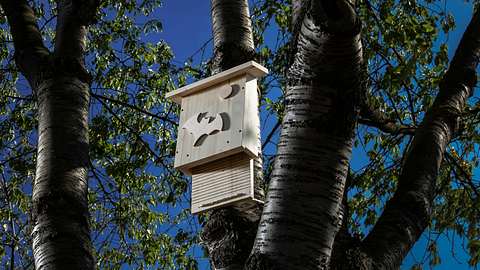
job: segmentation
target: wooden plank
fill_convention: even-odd
[[[209,87],[223,82],[230,79],[241,75],[248,74],[257,78],[260,78],[268,74],[268,70],[266,68],[254,61],[250,61],[243,64],[232,68],[225,71],[183,87],[168,93],[166,95],[167,98],[172,98],[175,103],[180,104],[183,97],[191,95]]]
[[[257,79],[253,77],[248,75],[246,78],[245,85],[246,91],[244,92],[245,96],[244,102],[245,102],[243,117],[243,122],[242,145],[244,148],[249,150],[254,156],[258,156],[261,151],[260,127],[259,108],[258,90],[257,83]]]

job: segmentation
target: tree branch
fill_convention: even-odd
[[[267,136],[263,144],[262,145],[262,150],[266,147],[271,140],[274,134],[277,132],[278,128],[280,128],[281,124],[281,120],[278,120],[276,124],[272,129],[268,135]]]
[[[480,11],[477,10],[466,30],[448,70],[440,86],[440,90],[431,109],[427,113],[423,122],[416,131],[411,147],[407,153],[406,161],[399,179],[399,185],[393,197],[387,203],[384,211],[376,224],[364,241],[363,246],[364,251],[373,259],[376,269],[397,269],[408,252],[421,235],[430,222],[435,195],[436,180],[446,147],[457,130],[460,116],[468,98],[471,94],[476,83],[476,70],[480,57]]]
[[[455,169],[453,171],[458,180],[467,184],[477,197],[479,197],[480,195],[478,188],[479,187],[476,187],[472,180],[472,175],[471,173],[466,171],[459,163],[456,158],[447,152],[445,154],[446,160],[450,162],[452,166],[453,166],[460,171],[461,175],[458,175]]]
[[[296,26],[302,23],[305,12],[304,13],[305,9],[304,0],[293,0],[292,3],[292,30],[291,28],[292,33],[294,33],[298,32],[299,28],[299,27]]]
[[[388,133],[394,135],[400,134],[409,135],[413,135],[415,131],[415,127],[403,125],[401,124],[397,124],[395,120],[390,119],[383,113],[379,110],[371,107],[366,104],[362,104],[360,111],[360,117],[358,123],[377,128],[383,132]]]
[[[56,28],[55,48],[54,53],[56,64],[60,66],[60,72],[76,75],[81,80],[89,83],[91,79],[85,67],[84,58],[87,27],[90,23],[94,22],[95,15],[99,4],[99,0],[89,0],[85,1],[75,0],[57,0],[58,14]]]
[[[74,58],[83,63],[83,57],[85,49],[85,45],[86,27],[92,22],[100,1],[92,0],[85,1],[75,0],[57,0],[57,6],[58,12],[55,43],[55,55],[63,57]]]
[[[10,0],[0,0],[0,4],[6,14],[8,22],[10,26],[14,44],[16,64],[22,73],[27,79],[34,90],[42,76],[44,69],[48,64],[50,53],[44,45],[41,33],[38,27],[33,9],[28,4],[27,0],[18,0],[14,1]]]
[[[131,109],[152,117],[169,123],[174,126],[178,126],[178,123],[170,119],[166,116],[164,116],[157,114],[152,113],[141,108],[120,100],[97,94],[91,92],[90,95],[95,98],[109,101]]]

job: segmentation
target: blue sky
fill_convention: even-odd
[[[175,60],[176,64],[182,64],[190,57],[194,55],[196,60],[200,59],[207,60],[212,51],[211,42],[207,42],[211,39],[210,1],[205,0],[201,1],[195,0],[164,0],[164,6],[154,15],[159,17],[163,24],[164,32],[154,37],[167,41],[171,46],[175,55]],[[442,236],[438,237],[440,255],[443,263],[433,269],[470,269],[466,263],[468,257],[463,249],[458,244],[461,239],[450,233],[449,238]],[[456,30],[450,33],[448,37],[441,38],[448,38],[449,50],[449,55],[452,55],[471,16],[471,5],[462,1],[447,1],[447,9],[453,13],[455,17],[457,26]],[[421,261],[425,254],[425,250],[428,239],[436,236],[425,233],[420,240],[414,247],[402,266],[402,269],[409,269],[416,261]],[[352,167],[359,166],[365,161],[363,157],[358,157],[353,159]],[[263,137],[264,138],[272,125],[272,121],[267,121],[267,127],[262,127]],[[457,242],[456,248],[452,250],[452,244],[451,239]],[[208,269],[207,263],[201,263],[201,269]],[[204,51],[198,50],[207,43]],[[428,265],[424,265],[425,269],[429,269]],[[268,151],[275,151],[271,147]],[[456,255],[453,259],[452,252]],[[265,119],[265,114],[261,116]]]

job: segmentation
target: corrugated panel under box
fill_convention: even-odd
[[[240,153],[223,159],[199,166],[192,169],[192,213],[197,213],[227,205],[233,205],[243,212],[248,213],[249,209],[262,202],[254,197],[254,160],[244,153]]]

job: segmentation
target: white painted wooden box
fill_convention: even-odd
[[[250,204],[260,202],[255,196],[254,169],[254,158],[258,157],[260,149],[260,126],[258,110],[258,102],[257,79],[265,75],[268,71],[262,66],[255,62],[251,61],[166,94],[181,106],[175,161],[175,167],[188,175],[192,175],[192,213],[196,213],[230,204],[234,204],[247,209]]]

